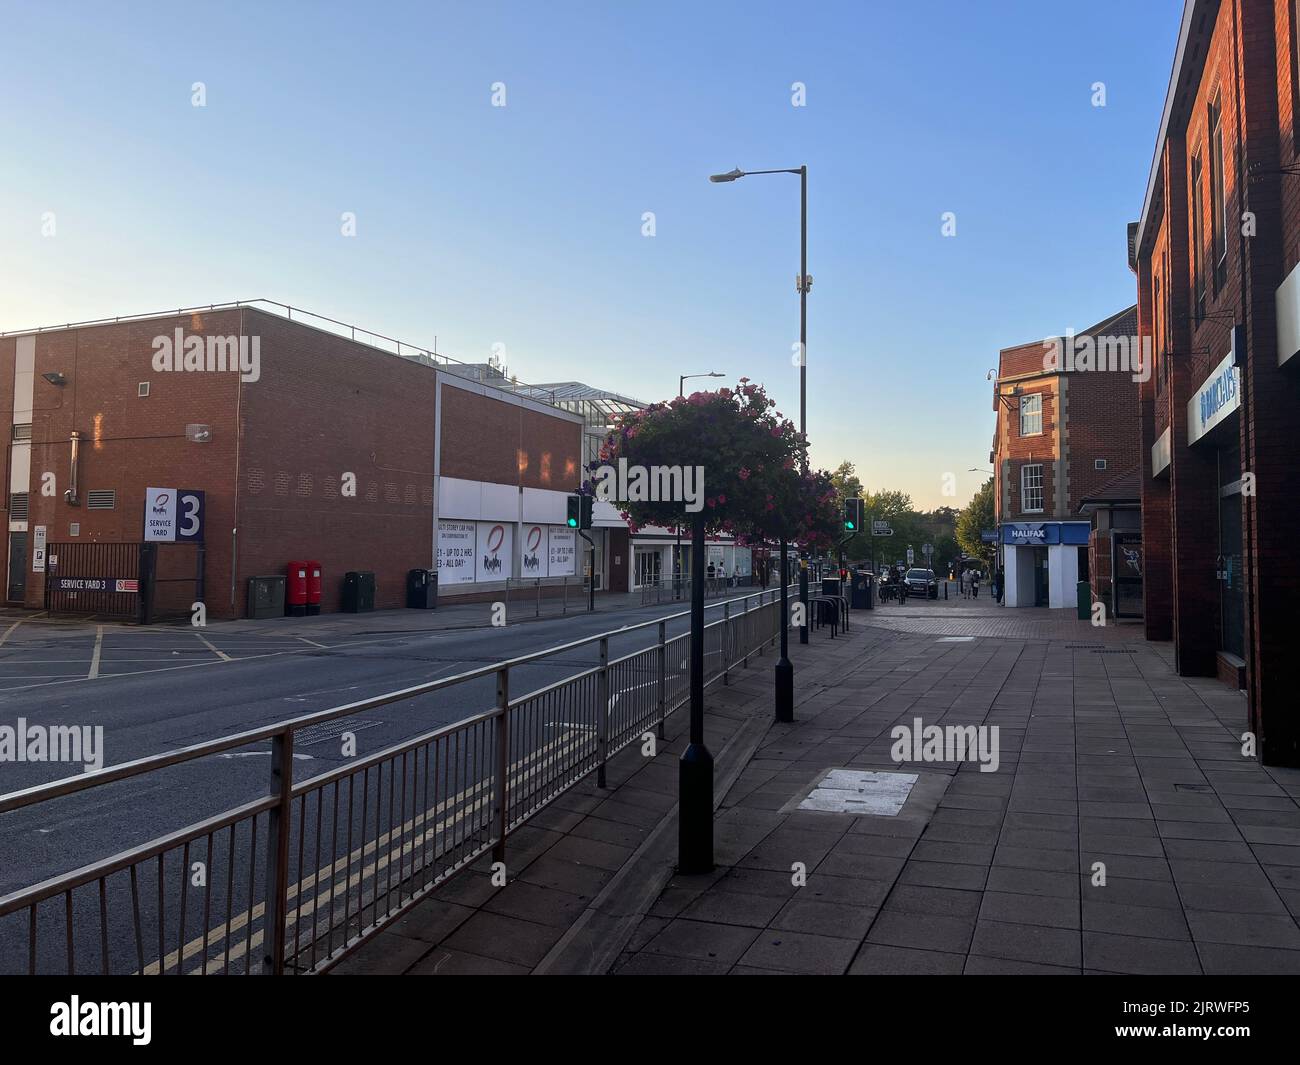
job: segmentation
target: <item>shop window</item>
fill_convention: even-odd
[[[1020,410],[1020,436],[1026,436],[1042,434],[1042,394],[1033,394],[1021,397]]]
[[[1024,465],[1021,469],[1021,482],[1022,510],[1027,513],[1042,512],[1044,508],[1043,475],[1043,466],[1040,464]]]

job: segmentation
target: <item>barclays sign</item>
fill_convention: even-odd
[[[1234,351],[1230,352],[1215,368],[1188,402],[1188,443],[1193,444],[1200,440],[1237,410],[1240,405],[1240,390]]]

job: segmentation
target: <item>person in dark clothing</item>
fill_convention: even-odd
[[[1004,586],[1004,575],[1002,569],[997,569],[993,579],[993,589],[997,603],[1001,604],[1003,598]]]

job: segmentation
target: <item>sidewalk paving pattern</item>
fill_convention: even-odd
[[[1063,611],[994,611],[963,603],[958,609],[855,612],[853,632],[832,641],[819,631],[807,647],[791,641],[798,694],[794,724],[771,723],[771,652],[707,692],[707,740],[717,760],[716,870],[707,876],[675,877],[677,759],[682,749],[686,713],[677,713],[652,760],[630,746],[612,762],[604,791],[588,779],[510,838],[507,887],[493,888],[484,864],[445,885],[338,966],[336,972],[855,973],[1299,973],[1300,962],[1300,771],[1266,768],[1241,753],[1245,701],[1214,679],[1178,678],[1168,666],[1168,646],[1147,643],[1136,626],[1093,627]],[[796,809],[827,770],[837,768],[916,773],[921,779],[896,817]],[[890,729],[917,718],[926,724],[999,726],[1000,767],[983,774],[976,763],[894,763]],[[952,642],[950,628],[1022,627],[1030,635],[977,634]],[[806,868],[806,885],[795,887],[795,862]]]

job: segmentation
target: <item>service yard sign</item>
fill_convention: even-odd
[[[198,490],[148,487],[146,493],[143,539],[147,542],[204,542],[205,492]]]

